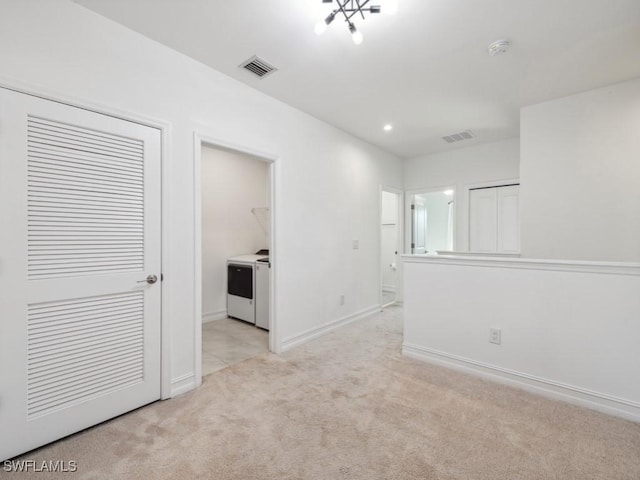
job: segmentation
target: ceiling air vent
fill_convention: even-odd
[[[473,133],[469,130],[449,135],[442,137],[443,140],[448,143],[454,143],[462,141],[471,139],[475,137]]]
[[[252,57],[238,66],[250,72],[260,78],[263,78],[277,70],[277,69],[264,60],[254,55],[253,57]]]

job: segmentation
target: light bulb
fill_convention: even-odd
[[[316,35],[321,35],[325,32],[327,28],[327,24],[325,20],[321,20],[316,23],[316,24],[314,28]]]
[[[393,126],[390,124],[385,124],[383,128],[384,131],[388,132],[392,130],[393,130]]]
[[[351,25],[349,28],[352,35],[352,39],[354,43],[354,44],[359,45],[363,42],[363,36],[361,32],[356,29],[354,25]]]
[[[395,15],[397,12],[399,7],[398,0],[385,0],[382,5],[381,10],[382,13],[390,15]]]

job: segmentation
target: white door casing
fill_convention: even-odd
[[[0,88],[0,309],[1,315],[0,366],[0,459],[9,458],[160,398],[161,156],[160,130]],[[155,275],[159,282],[151,284],[144,282],[148,275]]]

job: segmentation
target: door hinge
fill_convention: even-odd
[[[411,206],[411,210],[415,210],[415,204],[412,204]]]
[[[164,279],[164,275],[162,272],[160,276],[160,281],[162,282]]]
[[[411,248],[414,249],[415,249],[415,243],[411,243]]]

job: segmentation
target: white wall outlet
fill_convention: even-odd
[[[339,303],[341,306],[345,304],[345,295],[340,295],[339,299]]]
[[[359,240],[353,240],[352,243],[352,248],[355,249],[359,249]]]
[[[501,329],[490,328],[489,331],[489,342],[491,343],[500,345],[501,343]]]

